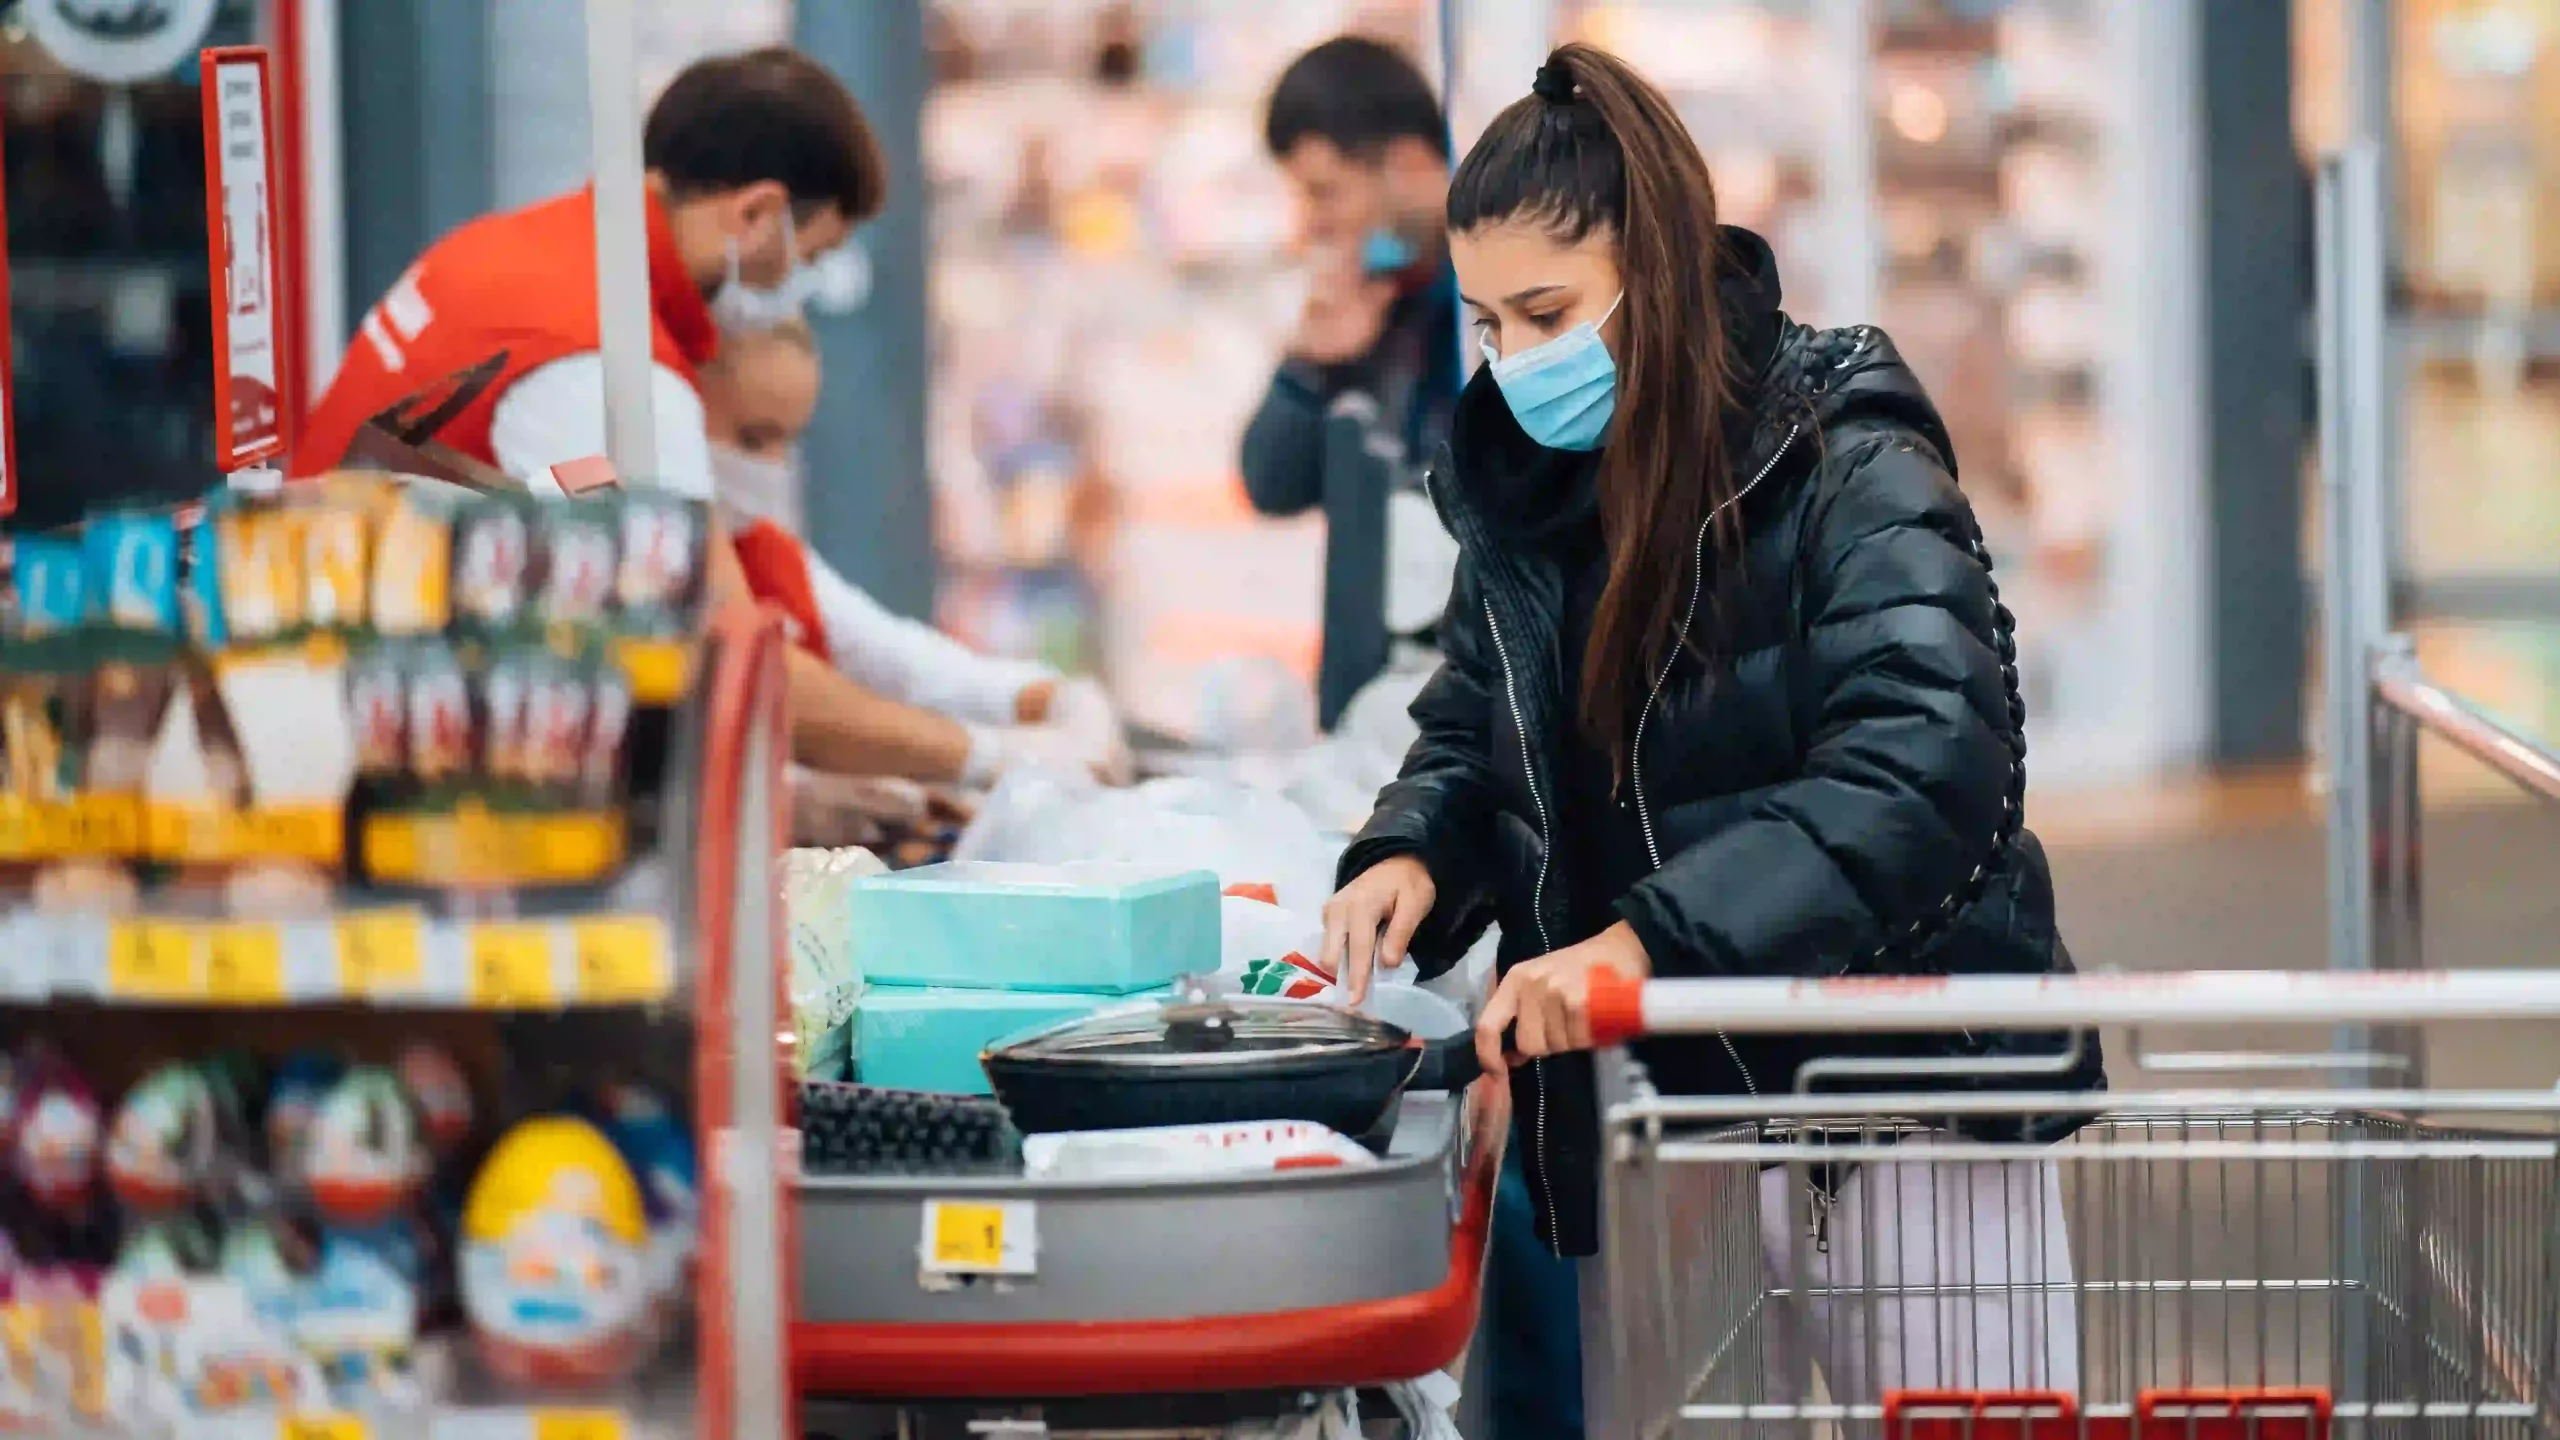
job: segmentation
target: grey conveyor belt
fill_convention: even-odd
[[[1437,1094],[1406,1096],[1392,1145],[1379,1165],[1173,1181],[1034,1181],[1018,1177],[806,1177],[800,1182],[801,1322],[821,1324],[987,1324],[1175,1319],[1274,1313],[1387,1299],[1433,1290],[1447,1278],[1467,1156],[1459,1099]],[[978,1280],[958,1288],[925,1284],[919,1262],[928,1201],[1030,1201],[1036,1212],[1036,1275],[1003,1281]]]

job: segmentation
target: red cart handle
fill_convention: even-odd
[[[1645,981],[1624,974],[1607,966],[1594,966],[1588,978],[1586,1004],[1595,1047],[1608,1048],[1622,1045],[1647,1033],[1644,1017]]]

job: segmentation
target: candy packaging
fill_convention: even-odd
[[[218,1135],[215,1094],[202,1067],[180,1062],[163,1065],[134,1086],[119,1105],[107,1143],[107,1180],[118,1201],[138,1216],[166,1213],[194,1199],[214,1169]]]
[[[350,1070],[326,1096],[312,1115],[302,1157],[301,1175],[316,1210],[331,1224],[358,1227],[380,1224],[414,1192],[423,1173],[426,1153],[412,1102],[391,1070],[367,1066]]]
[[[594,1126],[569,1117],[544,1117],[522,1122],[501,1138],[474,1179],[461,1223],[460,1288],[465,1314],[481,1355],[495,1373],[515,1383],[602,1383],[627,1375],[646,1350],[651,1294],[647,1256],[648,1232],[640,1187],[616,1148]]]

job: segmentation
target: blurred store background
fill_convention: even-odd
[[[1248,664],[1310,677],[1317,652],[1322,522],[1259,520],[1240,495],[1235,446],[1298,306],[1290,201],[1261,145],[1262,99],[1294,54],[1343,30],[1387,39],[1445,83],[1460,148],[1560,38],[1585,38],[1635,58],[1675,95],[1713,165],[1727,214],[1775,243],[1800,318],[1886,326],[1941,400],[2023,629],[2035,784],[2065,845],[2152,844],[2197,825],[2307,826],[2318,495],[2308,321],[2314,271],[2309,158],[2354,134],[2381,139],[2391,158],[2398,593],[2442,679],[2533,727],[2560,732],[2560,1],[2556,0],[1007,0],[642,0],[644,72],[652,86],[697,55],[792,38],[844,75],[882,127],[900,182],[890,213],[831,263],[816,317],[830,375],[800,466],[813,539],[853,579],[987,648],[1103,675],[1137,721],[1185,735]],[[201,195],[191,60],[129,84],[92,78],[43,43],[64,22],[150,11],[221,40],[267,37],[289,53],[307,266],[301,322],[318,366],[414,251],[455,222],[577,184],[588,154],[579,6],[502,0],[20,0],[0,6],[0,88],[25,524],[56,522],[99,500],[182,493],[210,482]],[[2156,919],[2164,902],[2130,871],[2092,866],[2092,893]],[[2232,866],[2174,884],[2250,886]]]

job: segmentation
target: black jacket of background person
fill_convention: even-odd
[[[1420,855],[1439,898],[1412,950],[1426,975],[1447,967],[1498,920],[1503,968],[1629,922],[1661,977],[2068,973],[2045,853],[2022,822],[2025,750],[2012,625],[1939,417],[1887,337],[1869,326],[1817,332],[1782,315],[1775,265],[1759,237],[1728,228],[1720,278],[1743,395],[1729,428],[1746,493],[1741,571],[1728,579],[1726,656],[1711,669],[1684,647],[1652,703],[1630,785],[1618,788],[1573,719],[1597,542],[1575,563],[1570,536],[1521,534],[1523,521],[1551,522],[1592,458],[1546,450],[1525,438],[1487,374],[1462,394],[1451,440],[1431,466],[1431,494],[1463,553],[1441,640],[1445,663],[1413,705],[1422,736],[1340,866],[1345,882],[1391,855]],[[1664,1093],[1784,1095],[1814,1057],[2065,1056],[2066,1034],[1684,1036],[1639,1042],[1634,1051]],[[1545,1058],[1514,1073],[1514,1098],[1542,1240],[1564,1255],[1595,1251],[1600,1140],[1591,1056]],[[1967,1085],[2055,1091],[2104,1085],[2093,1035],[2065,1074],[1989,1079],[1878,1080],[1877,1089]],[[2077,1117],[2009,1115],[1965,1123],[1981,1138],[2042,1140],[2070,1133]]]
[[[1327,522],[1327,548],[1318,690],[1320,724],[1329,731],[1356,692],[1386,666],[1391,645],[1385,619],[1388,496],[1399,486],[1419,484],[1420,462],[1443,442],[1460,380],[1454,280],[1445,273],[1395,302],[1377,345],[1360,361],[1330,368],[1293,360],[1281,366],[1242,440],[1240,469],[1249,498],[1260,513],[1290,517],[1321,506]]]

